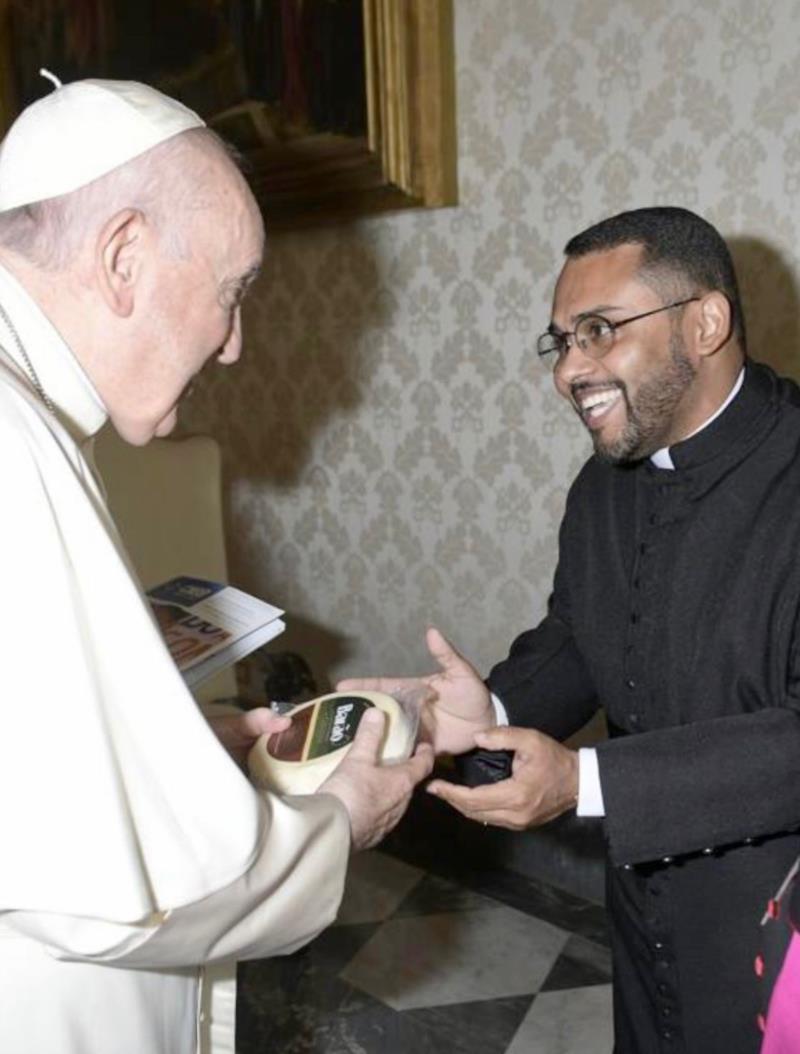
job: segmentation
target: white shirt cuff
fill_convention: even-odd
[[[578,752],[579,770],[579,788],[577,810],[577,815],[584,817],[601,817],[605,816],[604,804],[600,779],[597,752],[594,748],[580,748]]]
[[[508,716],[505,707],[497,696],[493,693],[491,693],[491,701],[495,711],[496,723],[498,727],[507,727],[509,724]]]

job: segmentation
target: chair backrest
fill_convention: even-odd
[[[180,573],[227,582],[227,563],[225,549],[221,492],[221,457],[218,443],[210,436],[194,436],[178,439],[155,439],[143,447],[135,447],[122,441],[108,425],[95,441],[95,462],[106,489],[109,507],[140,579],[146,589]],[[225,670],[198,687],[195,693],[201,702],[235,694],[235,678],[232,670]]]

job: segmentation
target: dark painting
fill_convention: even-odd
[[[356,0],[98,0],[11,0],[9,7],[12,89],[18,109],[51,90],[37,72],[44,65],[64,82],[89,77],[142,80],[162,89],[197,111],[244,151],[278,141],[326,132],[357,138],[366,135],[365,69],[362,1]]]
[[[43,66],[65,83],[82,78],[132,79],[151,84],[195,110],[243,155],[245,172],[273,231],[398,208],[452,204],[457,200],[451,0],[0,0],[0,123],[6,127],[21,108],[53,89],[38,73]]]

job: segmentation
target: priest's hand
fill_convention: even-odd
[[[491,727],[495,724],[494,710],[488,689],[473,666],[434,628],[429,628],[426,635],[426,642],[430,653],[441,668],[438,672],[419,678],[392,678],[388,677],[349,679],[339,682],[337,691],[376,690],[400,698],[406,695],[424,695],[425,701],[422,705],[420,739],[431,743],[436,753],[460,754],[475,747],[475,734]]]
[[[578,754],[539,731],[503,726],[477,735],[474,742],[481,748],[494,751],[513,751],[512,776],[500,782],[467,788],[440,780],[431,781],[427,791],[444,800],[468,818],[487,824],[518,830],[540,825],[575,807],[578,795]]]
[[[415,786],[430,774],[433,764],[433,752],[429,744],[420,744],[412,757],[405,761],[381,764],[379,759],[386,718],[382,711],[371,709],[363,715],[349,751],[335,770],[320,787],[318,793],[329,793],[339,798],[347,809],[350,819],[352,846],[357,850],[370,848],[382,840],[401,819],[408,805]]]
[[[267,707],[259,707],[254,709],[235,714],[228,714],[208,717],[209,724],[226,750],[240,766],[244,766],[250,750],[261,735],[282,732],[291,725],[289,717],[276,714]]]

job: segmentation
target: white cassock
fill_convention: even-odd
[[[90,468],[81,453],[80,445],[104,423],[106,413],[93,387],[54,328],[12,276],[0,268],[0,302],[11,317],[47,393],[59,409],[57,421],[28,384],[13,338],[0,322],[0,569],[0,707],[0,1053],[5,1054],[186,1054],[208,1049],[233,1051],[232,1037],[208,1014],[203,965],[287,953],[307,942],[334,918],[340,900],[349,850],[349,819],[340,801],[329,795],[280,798],[255,791],[213,735],[171,661],[141,594]]]

